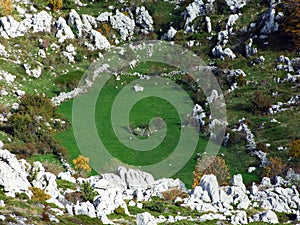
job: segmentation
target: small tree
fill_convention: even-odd
[[[226,185],[228,182],[231,176],[230,175],[229,169],[224,159],[220,156],[213,156],[205,155],[207,156],[203,156],[201,160],[198,160],[197,164],[193,173],[194,177],[193,187],[198,186],[201,178],[205,175],[214,174],[217,178],[219,184],[222,185]]]
[[[289,153],[288,151],[289,155],[290,155],[295,158],[300,158],[300,139],[296,140],[295,140],[290,144],[289,149]]]
[[[272,179],[276,176],[282,176],[284,174],[287,165],[284,163],[280,157],[270,157],[269,164],[263,168],[263,174],[261,174],[265,177],[270,177]]]
[[[0,7],[1,11],[0,15],[3,16],[7,16],[12,14],[13,9],[12,0],[0,0]]]
[[[76,159],[73,160],[73,164],[75,165],[75,170],[77,170],[79,175],[85,175],[88,171],[88,173],[91,172],[91,168],[88,163],[89,163],[89,158],[87,157],[81,156],[83,155],[79,155]]]

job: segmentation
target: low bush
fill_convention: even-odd
[[[70,72],[59,76],[54,79],[54,84],[58,87],[61,92],[68,92],[76,88],[80,80],[84,74],[84,72],[79,70],[75,70],[75,71]],[[79,58],[76,59],[79,60]]]
[[[42,190],[39,188],[35,187],[31,187],[29,188],[33,194],[32,198],[31,198],[32,200],[40,202],[49,200],[51,197],[51,195],[47,194]]]
[[[91,187],[90,183],[86,182],[81,185],[81,187],[82,197],[84,201],[88,201],[93,202],[95,197],[99,194]]]

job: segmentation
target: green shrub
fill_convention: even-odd
[[[81,187],[82,197],[84,201],[88,201],[93,202],[95,197],[99,194],[91,187],[90,183],[86,182],[81,185]]]
[[[262,114],[267,114],[269,109],[271,106],[271,100],[269,96],[265,95],[260,91],[256,91],[254,94],[254,95],[251,102],[252,109],[255,113]]]
[[[148,202],[144,204],[144,208],[149,210],[152,211],[162,213],[164,212],[164,206],[163,202],[159,201],[154,201],[156,202],[149,201],[151,202]]]
[[[68,181],[63,180],[59,179],[56,180],[58,188],[60,188],[64,190],[68,189],[75,190],[76,188],[75,184]]]
[[[120,206],[118,207],[114,210],[115,215],[116,214],[124,215],[125,213],[125,209],[122,207]]]
[[[25,200],[29,199],[28,195],[25,193],[16,193],[15,195],[17,196],[15,197],[23,200]]]

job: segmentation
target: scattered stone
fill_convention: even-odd
[[[171,26],[168,31],[168,32],[164,34],[163,39],[168,40],[172,40],[175,36],[177,32],[172,26]]]
[[[143,92],[144,91],[144,87],[141,86],[137,84],[133,86],[134,91],[137,92]]]

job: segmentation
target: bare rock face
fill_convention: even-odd
[[[83,27],[83,23],[79,15],[76,11],[77,10],[72,9],[69,15],[68,24],[69,26],[74,27],[74,28],[76,31],[76,33],[79,38],[82,37],[83,33],[82,35]]]
[[[121,36],[121,39],[125,41],[125,40],[130,39],[134,32],[135,26],[135,22],[130,15],[128,16],[121,12],[117,10],[115,15],[114,16],[110,16],[110,23],[113,28],[114,29],[118,30]]]
[[[57,31],[56,36],[59,40],[60,43],[62,43],[67,39],[74,39],[75,36],[74,35],[71,29],[68,25],[65,19],[61,17],[59,17],[58,21],[56,23],[56,27]]]
[[[0,186],[3,186],[4,191],[6,195],[14,197],[16,193],[25,193],[29,196],[33,195],[29,189],[31,186],[27,179],[28,174],[22,169],[22,167],[17,159],[15,155],[11,154],[8,150],[0,150]]]
[[[136,10],[136,22],[139,27],[141,27],[141,32],[145,34],[149,33],[154,31],[153,24],[153,20],[151,16],[147,10],[146,10],[144,6],[140,7],[137,7]]]

